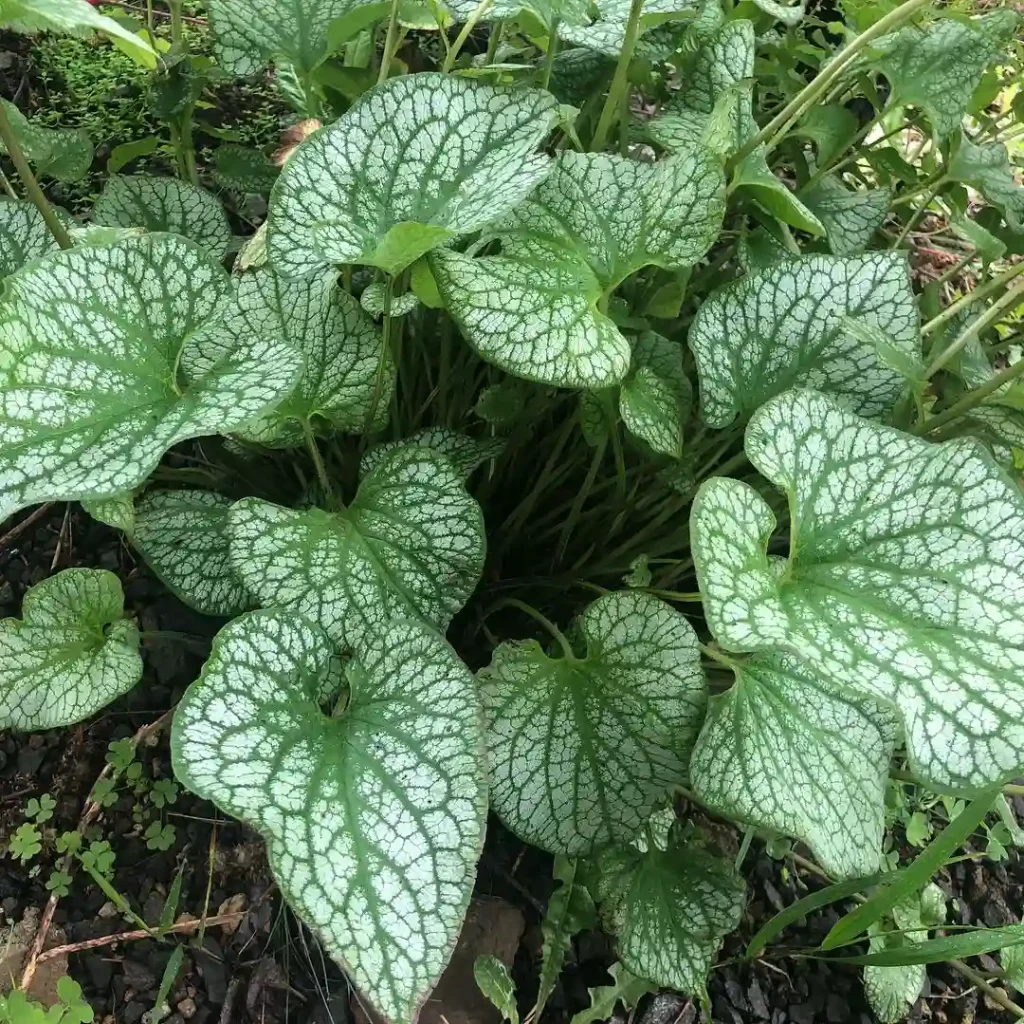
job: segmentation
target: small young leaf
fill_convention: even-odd
[[[393,295],[385,310],[386,289],[383,282],[377,281],[370,283],[361,293],[359,301],[363,310],[376,320],[384,316],[386,310],[389,316],[395,318],[404,316],[411,312],[419,306],[420,301],[414,291],[406,292],[400,295]]]
[[[561,38],[572,44],[611,58],[617,58],[623,49],[631,4],[630,0],[595,0],[593,7],[597,14],[586,25],[587,5],[578,3],[568,18],[562,18],[558,26],[558,33]],[[692,10],[692,0],[646,0],[642,7],[636,53],[641,56],[645,54],[644,33],[661,24],[686,18]]]
[[[263,604],[280,606],[303,614],[321,626],[337,642],[353,643],[370,634],[378,635],[390,618],[421,618],[444,630],[478,583],[484,562],[485,538],[481,509],[465,489],[462,475],[448,459],[414,444],[389,453],[362,483],[353,504],[334,514],[316,508],[300,512],[250,497],[237,502],[229,512],[230,556],[243,585]]]
[[[585,608],[575,627],[588,652],[582,657],[551,658],[536,641],[504,643],[495,650],[490,665],[479,674],[489,738],[492,807],[512,831],[543,849],[572,856],[587,853],[604,844],[629,841],[670,786],[685,777],[685,757],[695,739],[706,703],[706,684],[700,666],[696,635],[686,619],[670,606],[640,591],[607,594]]]
[[[174,235],[146,235],[100,248],[62,250],[7,277],[4,314],[0,321],[0,349],[8,354],[0,387],[0,519],[35,501],[110,497],[132,490],[144,481],[168,447],[187,438],[231,430],[262,412],[291,389],[300,369],[300,355],[282,342],[236,337],[222,359],[206,374],[182,387],[175,377],[182,345],[223,330],[223,305],[231,288],[225,271],[193,243]]]
[[[0,619],[0,727],[22,731],[55,728],[85,719],[133,687],[143,675],[136,627],[123,617],[123,593],[117,576],[104,570],[78,568],[65,570],[31,587],[25,594],[21,619]]]
[[[776,525],[774,513],[757,491],[737,481],[714,477],[703,484],[691,512],[692,549],[708,624],[721,645],[734,652],[786,648],[842,689],[892,703],[900,712],[913,771],[939,791],[976,788],[1009,776],[1024,762],[1024,726],[1015,710],[1023,700],[1024,637],[1012,609],[1024,600],[1024,512],[1018,489],[972,440],[935,445],[853,415],[822,394],[792,390],[766,403],[747,425],[745,448],[751,463],[791,497],[791,555],[789,561],[770,560],[765,548]]]
[[[1017,182],[1014,168],[1010,163],[1006,147],[1002,143],[994,142],[977,145],[962,131],[957,147],[949,161],[947,174],[951,179],[965,183],[977,190],[992,204],[1001,209],[1011,230],[1018,232],[1024,231],[1024,187]]]
[[[150,567],[183,602],[205,614],[224,616],[237,615],[251,607],[253,602],[235,573],[229,557],[228,512],[232,504],[230,499],[214,492],[195,490],[159,490],[147,492],[135,506],[135,521],[131,539]]]
[[[228,143],[219,146],[214,153],[213,166],[213,174],[218,183],[224,187],[241,194],[268,195],[277,179],[280,170],[260,151],[249,147]]]
[[[877,869],[881,851],[885,786],[899,720],[883,702],[849,694],[811,672],[799,659],[781,653],[756,656],[735,665],[736,683],[724,694],[714,699],[691,759],[691,786],[704,804],[741,820],[795,836],[808,843],[820,863],[831,874],[844,878],[867,874]]]
[[[173,178],[142,174],[110,176],[92,210],[92,219],[97,224],[129,228],[143,227],[150,232],[172,232],[189,238],[206,249],[218,260],[224,256],[231,242],[231,230],[222,206],[215,196],[193,184]]]
[[[1000,965],[1008,985],[1020,992],[1024,992],[1024,934],[1022,934],[1020,942],[1003,948],[1000,954]]]
[[[133,494],[128,494],[99,499],[86,499],[81,502],[83,509],[93,518],[107,525],[129,534],[133,532],[135,523],[135,511]]]
[[[745,901],[745,886],[730,863],[703,850],[693,841],[672,843],[667,850],[655,849],[642,853],[632,847],[615,848],[599,856],[600,879],[597,897],[608,928],[616,935],[619,956],[627,969],[655,983],[692,995],[704,994],[706,977],[725,935],[739,926]]]
[[[399,441],[384,442],[371,448],[364,454],[360,463],[360,479],[370,476],[393,450],[414,445],[431,450],[446,458],[466,477],[486,461],[497,457],[505,447],[505,441],[501,438],[491,438],[479,439],[442,427],[427,428]]]
[[[519,1024],[519,1016],[516,1001],[514,982],[507,966],[492,954],[482,954],[475,959],[473,970],[474,978],[479,989],[499,1012],[504,1020],[512,1024]]]
[[[802,190],[798,196],[823,225],[831,252],[837,255],[848,255],[863,252],[886,217],[892,197],[887,189],[851,191],[835,175],[828,175],[811,188]]]
[[[692,398],[692,386],[683,369],[682,350],[678,344],[648,330],[634,339],[630,373],[620,386],[618,405],[623,422],[632,434],[646,442],[656,452],[676,458],[681,457],[683,427]]]
[[[199,680],[188,689],[176,712],[171,735],[175,773],[190,789],[263,833],[271,866],[287,898],[386,1020],[410,1022],[440,975],[454,947],[473,886],[487,809],[479,713],[473,677],[442,638],[425,626],[405,621],[363,636],[348,667],[347,703],[329,718],[320,705],[339,695],[338,663],[326,634],[291,610],[267,610],[237,618],[220,632]]]
[[[536,90],[508,90],[453,76],[425,73],[392,79],[364,95],[334,124],[310,137],[288,162],[272,192],[268,221],[268,251],[271,264],[287,276],[305,276],[337,263],[364,263],[396,273],[445,239],[472,232],[497,219],[524,199],[550,168],[549,159],[535,151],[557,119],[557,103],[549,94]],[[396,229],[403,234],[402,245],[390,233]],[[410,237],[415,226],[420,237]]]
[[[607,970],[613,979],[611,985],[588,989],[592,1001],[588,1008],[577,1013],[572,1018],[569,1024],[593,1024],[611,1019],[620,1001],[628,1011],[633,1010],[644,995],[657,990],[658,985],[630,973],[622,963],[615,963]]]
[[[888,366],[875,348],[843,329],[842,316],[853,316],[883,328],[910,358],[920,356],[920,341],[917,310],[905,257],[897,253],[889,252],[847,257],[815,255],[796,258],[724,286],[702,304],[689,331],[689,342],[697,364],[704,419],[709,425],[720,428],[751,413],[770,397],[797,384],[840,393],[850,407],[864,415],[879,416],[890,408],[903,390],[903,377]]]
[[[802,116],[798,125],[790,131],[795,136],[809,139],[816,144],[817,162],[819,167],[831,164],[833,160],[855,136],[858,128],[857,117],[845,106],[838,104],[815,104]]]
[[[80,129],[54,129],[34,124],[9,100],[0,99],[18,143],[37,175],[52,177],[62,182],[75,182],[81,180],[88,172],[93,160],[94,148],[88,137]],[[0,140],[0,153],[8,153],[5,145]]]
[[[881,1024],[895,1024],[907,1017],[913,1004],[922,992],[926,979],[926,971],[923,965],[895,966],[867,966],[864,970],[863,980],[865,996],[872,1010]],[[884,935],[872,935],[869,946],[873,950],[885,949],[888,941]]]
[[[0,281],[31,260],[57,250],[58,244],[35,206],[27,201],[0,199]]]

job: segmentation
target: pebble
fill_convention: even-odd
[[[188,1020],[195,1016],[197,1008],[194,999],[187,997],[178,1003],[176,1008],[181,1017]]]

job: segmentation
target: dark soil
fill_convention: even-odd
[[[183,871],[178,919],[244,911],[237,928],[209,926],[200,944],[194,933],[160,942],[138,939],[70,954],[69,972],[81,984],[101,1023],[136,1024],[153,1007],[163,972],[177,940],[185,943],[185,960],[171,991],[171,1024],[326,1024],[354,1019],[345,979],[281,904],[257,838],[242,826],[220,817],[213,807],[183,792],[161,819],[176,827],[175,843],[167,852],[148,850],[133,812],[147,803],[122,785],[117,803],[105,811],[92,838],[109,840],[116,854],[115,887],[148,923],[157,923],[178,870]],[[0,527],[0,615],[16,615],[26,588],[55,571],[79,564],[109,568],[124,581],[128,610],[145,630],[173,630],[193,636],[191,643],[147,642],[144,682],[99,717],[80,726],[36,735],[0,734],[0,843],[22,822],[27,799],[48,792],[58,801],[53,820],[42,826],[48,841],[34,871],[9,858],[0,862],[0,908],[7,923],[19,922],[27,908],[46,906],[45,882],[56,858],[51,838],[75,828],[111,740],[129,736],[171,707],[198,672],[205,644],[221,623],[188,610],[153,579],[116,532],[90,519],[77,505],[54,504],[10,541],[3,538],[34,513],[24,513]],[[857,970],[773,954],[752,964],[739,959],[747,940],[766,919],[822,883],[789,860],[777,861],[755,846],[743,864],[750,896],[742,929],[728,940],[709,986],[714,1024],[871,1024]],[[540,922],[551,888],[549,859],[492,823],[478,877],[477,898],[512,917],[513,972],[525,1011],[536,988],[541,944]],[[995,926],[1019,919],[1024,903],[1024,865],[1017,855],[1009,863],[959,863],[940,879],[950,898],[951,922]],[[589,1003],[588,988],[610,983],[605,969],[616,959],[610,939],[598,932],[581,934],[545,1015],[545,1024],[560,1024]],[[943,965],[936,965],[910,1020],[958,1023],[1011,1020]],[[77,943],[134,929],[81,870],[54,915],[67,943]],[[647,998],[631,1018],[638,1024],[686,1024],[706,1019],[692,1002],[669,992]],[[475,1004],[471,977],[464,972],[447,983],[444,1001],[430,1019],[471,1020],[459,1010]],[[790,948],[816,945],[838,917],[838,910],[826,909],[783,935]],[[172,775],[166,736],[139,754],[149,779]],[[705,819],[703,825],[734,852],[736,832]]]

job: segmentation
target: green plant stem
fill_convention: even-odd
[[[176,53],[180,52],[183,42],[182,0],[168,0],[168,5],[170,10],[171,20],[172,51]]]
[[[561,631],[553,622],[532,606],[518,599],[509,597],[501,599],[493,605],[490,611],[496,610],[502,607],[510,607],[515,608],[525,613],[545,628],[545,629],[559,645],[566,660],[571,661],[577,660],[576,655],[569,641]]]
[[[302,426],[306,445],[314,465],[319,482],[329,500],[333,494],[333,489],[314,435],[308,419],[302,418]]]
[[[393,319],[390,315],[391,304],[394,290],[394,278],[386,274],[383,301],[382,332],[381,351],[376,374],[373,396],[364,422],[361,449],[365,448],[369,433],[375,421],[383,389],[385,371],[388,361],[392,359],[391,346],[391,333]]]
[[[928,190],[923,199],[910,215],[890,247],[892,249],[897,249],[901,245],[935,198],[945,183],[944,179],[940,179]]]
[[[994,376],[984,384],[966,394],[958,401],[944,411],[916,426],[912,432],[921,435],[928,434],[945,425],[962,417],[979,404],[989,395],[998,390],[1007,383],[1021,376],[1024,371],[1024,358]]]
[[[504,19],[498,19],[492,24],[488,40],[488,43],[484,62],[486,67],[492,65],[495,61],[497,50],[501,40],[505,25]]]
[[[982,331],[998,321],[1007,309],[1015,305],[1024,293],[1024,281],[1019,281],[987,310],[968,325],[954,341],[931,362],[926,371],[926,377],[930,378],[941,369],[973,340],[979,337]]]
[[[69,235],[44,194],[18,142],[6,112],[0,103],[0,135],[8,154],[23,185],[27,196],[40,212],[48,228],[60,247],[64,249],[71,249],[72,243]]]
[[[732,156],[727,163],[727,171],[730,171],[762,144],[767,144],[770,151],[788,129],[792,122],[824,95],[850,64],[872,41],[890,32],[907,20],[920,8],[924,7],[931,0],[906,0],[902,4],[852,40],[837,54],[824,70],[809,83],[776,115]]]
[[[0,172],[0,181],[4,190],[8,197],[14,200],[18,200],[18,196],[6,175],[1,169]]]
[[[881,120],[890,108],[886,105],[880,110],[864,125],[859,129],[846,145],[842,147],[839,160],[831,163],[827,163],[818,168],[802,188],[809,189],[827,175],[836,172],[861,158],[865,149],[870,147],[860,147],[860,143]],[[906,127],[902,124],[876,141],[880,142]],[[841,155],[851,148],[855,150],[844,157]]]
[[[641,14],[644,0],[632,0],[625,32],[624,42],[601,114],[594,132],[589,149],[595,153],[604,149],[611,131],[620,112],[623,95],[628,93],[628,71],[639,34]]]
[[[557,32],[558,28],[558,19],[556,16],[552,21],[541,81],[541,87],[546,90],[549,89],[554,61],[557,54],[559,41]]]
[[[1024,262],[1013,266],[1003,273],[993,278],[985,284],[972,290],[950,305],[922,327],[922,335],[928,335],[941,327],[955,316],[963,309],[1000,290],[1017,276],[1024,272]]]
[[[898,769],[891,769],[889,773],[890,778],[899,781],[914,784],[926,789],[931,789],[930,785],[909,772]],[[1008,784],[1004,784],[1002,788],[1004,796],[1024,796],[1024,785]]]
[[[493,0],[481,0],[471,13],[469,18],[457,36],[446,56],[441,69],[443,73],[450,73],[463,46],[476,26],[492,5]]]
[[[400,0],[392,0],[383,49],[377,80],[378,85],[387,80],[392,56],[398,31],[398,17],[400,5]]]
[[[604,457],[607,446],[607,439],[603,438],[595,449],[583,484],[578,492],[562,527],[555,555],[552,562],[552,570],[560,562],[564,556],[569,540],[576,525],[583,507],[591,492]]]
[[[962,961],[953,959],[947,962],[953,969],[981,991],[993,1001],[1018,1019],[1024,1019],[1024,1008],[1010,999],[1004,991],[993,986],[980,975]]]

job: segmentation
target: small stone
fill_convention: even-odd
[[[98,911],[98,916],[103,919],[112,919],[118,916],[119,912],[117,908],[113,902],[106,901]]]
[[[758,981],[754,980],[747,990],[747,995],[750,1007],[755,1016],[761,1019],[770,1020],[771,1013],[766,1001],[762,990]]]
[[[187,997],[179,1002],[176,1007],[177,1010],[185,1020],[190,1020],[195,1014],[197,1009],[195,1001],[191,998]]]

